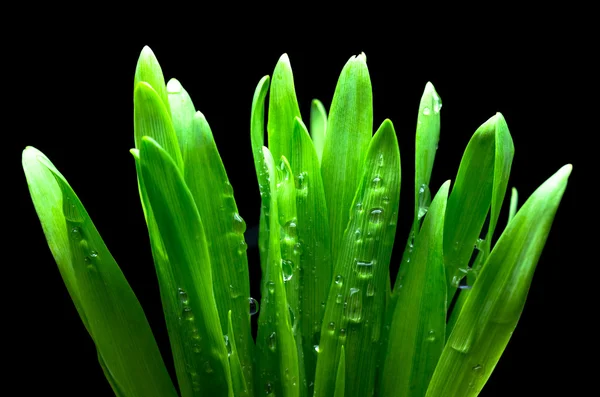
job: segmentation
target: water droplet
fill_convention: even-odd
[[[429,331],[427,336],[426,339],[429,342],[434,342],[436,339],[435,331],[433,329]]]
[[[369,283],[367,287],[366,294],[366,296],[370,297],[374,296],[375,292],[374,285],[371,283]]]
[[[294,239],[297,237],[297,224],[293,220],[288,222],[284,225],[283,229],[285,236]]]
[[[431,111],[432,110],[428,107],[425,107],[423,110],[423,114],[427,116],[430,115]]]
[[[378,207],[376,208],[371,209],[369,216],[369,221],[376,224],[381,222],[383,217],[383,208]]]
[[[318,343],[317,345],[314,345],[314,349],[316,352],[317,353],[321,352],[320,351]]]
[[[330,322],[328,325],[328,329],[330,333],[333,333],[335,330],[335,324],[334,322]]]
[[[354,233],[355,239],[356,241],[360,241],[361,239],[362,233],[360,229],[356,229]]]
[[[338,303],[338,304],[342,302],[343,297],[342,294],[337,294],[336,299],[336,303]]]
[[[238,255],[244,255],[246,251],[248,246],[243,237],[242,237],[238,245]]]
[[[472,369],[473,371],[478,372],[482,369],[482,365],[478,364],[472,367]]]
[[[422,184],[419,189],[418,194],[418,220],[421,220],[428,210],[430,201],[431,200],[431,196],[429,188],[426,184]]]
[[[232,196],[233,194],[233,188],[229,181],[227,180],[224,181],[224,186],[225,194],[229,196]]]
[[[240,213],[235,212],[233,215],[233,229],[235,233],[242,234],[245,232],[246,228],[246,224],[242,217],[238,214]]]
[[[82,235],[82,231],[80,227],[75,227],[71,229],[71,236],[73,240],[77,241],[81,241],[83,237]]]
[[[259,309],[259,304],[257,300],[251,297],[249,299],[249,309],[250,315],[254,315],[258,313]]]
[[[372,181],[372,187],[375,189],[381,188],[383,186],[383,182],[381,177],[378,174],[377,177],[376,175]]]
[[[302,253],[302,244],[299,242],[297,242],[294,246],[293,250],[293,254],[297,256],[300,256]]]
[[[185,306],[183,309],[182,317],[186,320],[191,321],[195,318],[194,317],[192,310],[189,306]]]
[[[357,276],[360,278],[365,279],[372,278],[373,276],[373,269],[374,261],[356,260],[355,260]]]
[[[292,278],[293,274],[294,265],[292,261],[291,260],[287,260],[283,259],[281,263],[284,283],[288,281]]]
[[[389,196],[385,195],[387,196],[383,196],[382,199],[383,203],[384,201],[384,204],[388,204],[390,201]]]
[[[181,302],[185,305],[187,305],[189,302],[188,294],[182,289],[180,288],[179,287],[178,292],[179,298]]]
[[[355,205],[357,206],[355,206],[357,211],[360,212],[363,210],[363,206],[361,202],[360,202]]]
[[[269,335],[268,340],[268,346],[270,350],[274,352],[276,349],[276,345],[277,343],[276,338],[276,334],[277,333],[273,332]]]
[[[272,281],[268,281],[267,286],[269,293],[272,294],[275,292],[275,283]]]
[[[383,154],[379,154],[378,159],[378,165],[380,168],[383,167],[384,163],[384,159]]]
[[[270,394],[272,391],[272,386],[270,382],[267,382],[265,385],[265,390],[266,394]]]
[[[484,239],[479,238],[476,242],[475,247],[478,250],[482,252],[485,241]]]
[[[93,250],[90,253],[90,257],[93,258],[97,258],[98,256],[98,255],[97,251]]]
[[[230,297],[233,299],[239,298],[240,294],[233,284],[230,284],[229,287]]]
[[[172,94],[180,93],[182,87],[180,83],[180,82],[175,79],[170,79],[167,83],[166,88],[168,93],[174,93]]]
[[[84,262],[87,264],[91,264],[92,262],[91,258],[87,256],[85,257],[84,258]]]
[[[362,319],[362,294],[358,288],[351,288],[349,297],[348,301],[347,314],[348,320],[355,323],[359,323]]]
[[[195,343],[193,343],[192,346],[192,351],[197,354],[202,352],[201,346],[199,344]]]
[[[434,111],[435,113],[439,113],[442,107],[442,101],[438,94],[434,91],[433,94],[433,98],[434,106],[433,104]]]
[[[346,329],[344,328],[340,328],[339,333],[340,340],[341,339],[345,339],[346,335]]]
[[[307,173],[305,172],[301,172],[298,176],[296,180],[296,188],[300,190],[306,190],[308,186],[308,182]]]
[[[342,275],[338,274],[335,279],[335,283],[340,289],[343,285],[343,279]]]
[[[211,366],[209,361],[205,361],[204,364],[204,370],[206,373],[210,373],[214,372],[213,368]]]

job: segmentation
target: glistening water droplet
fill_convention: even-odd
[[[277,333],[273,332],[269,335],[267,343],[270,350],[274,352],[276,349],[277,342],[276,339],[276,334]]]
[[[373,276],[373,269],[374,261],[358,260],[359,259],[355,260],[355,267],[357,274],[358,278],[366,279],[374,277]]]
[[[430,330],[427,335],[426,340],[429,342],[434,342],[436,339],[435,331],[434,330]]]
[[[71,230],[71,238],[76,241],[81,241],[83,237],[82,235],[82,231],[80,227],[73,227]]]
[[[240,213],[235,212],[233,215],[233,229],[235,233],[242,234],[245,232],[246,228],[246,224],[242,217],[238,214]]]
[[[343,279],[342,275],[338,274],[335,279],[335,283],[340,289],[343,285]]]
[[[377,207],[370,210],[369,219],[371,223],[377,224],[381,222],[383,217],[383,208]]]
[[[290,280],[293,276],[294,265],[292,261],[290,260],[285,260],[285,259],[281,261],[283,277],[284,282],[286,282]]]
[[[335,324],[334,322],[330,322],[328,325],[328,330],[331,334],[332,333],[335,331]]]
[[[423,114],[427,116],[431,114],[431,109],[429,107],[425,107],[423,110]]]
[[[382,178],[378,175],[377,175],[373,178],[372,182],[372,186],[375,190],[376,189],[383,187],[383,183]]]
[[[275,283],[272,281],[268,281],[267,283],[267,287],[270,294],[273,294],[275,291]]]
[[[349,321],[352,322],[357,323],[361,322],[362,318],[362,294],[358,288],[350,288],[350,292],[348,300],[347,315]]]
[[[258,313],[259,309],[259,304],[257,300],[251,297],[249,299],[249,309],[250,315],[254,315]]]

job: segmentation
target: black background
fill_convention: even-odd
[[[154,27],[115,31],[108,20],[94,30],[80,22],[73,30],[50,27],[36,31],[35,37],[20,36],[9,44],[6,60],[10,70],[5,97],[14,105],[3,112],[17,127],[6,131],[10,176],[16,176],[16,187],[10,191],[8,217],[13,239],[4,248],[18,254],[4,265],[17,274],[4,276],[7,294],[6,325],[16,334],[6,338],[15,380],[27,395],[56,394],[65,396],[112,395],[97,362],[94,347],[74,309],[47,245],[30,199],[22,170],[18,169],[22,149],[29,144],[43,151],[66,177],[79,196],[144,307],[170,371],[169,348],[149,245],[137,190],[134,164],[128,149],[133,147],[133,77],[137,58],[143,46],[148,44],[158,57],[166,78],[177,77],[209,122],[235,192],[239,210],[250,228],[258,223],[259,197],[250,149],[249,126],[250,107],[255,86],[261,77],[271,73],[281,53],[289,53],[302,115],[307,121],[312,98],[320,98],[328,109],[339,73],[349,57],[365,51],[372,81],[374,101],[374,130],[386,118],[393,120],[400,143],[403,173],[398,244],[404,244],[412,209],[412,177],[414,170],[414,136],[419,100],[426,82],[432,81],[443,101],[441,138],[431,184],[434,189],[455,176],[462,153],[475,128],[499,111],[507,120],[516,148],[509,187],[517,186],[522,202],[545,180],[567,162],[575,167],[539,264],[521,320],[505,352],[481,396],[578,395],[573,391],[585,384],[580,345],[593,331],[580,325],[580,302],[573,284],[582,263],[574,259],[580,239],[574,222],[581,214],[583,183],[580,148],[592,131],[596,110],[575,91],[596,79],[586,74],[589,48],[584,32],[572,31],[567,35],[553,24],[531,27],[506,22],[502,29],[473,22],[461,33],[425,22],[417,29],[406,33],[392,26],[374,36],[362,35],[364,28],[351,22],[342,30],[320,30],[321,21],[305,21],[302,26],[279,24],[276,29],[218,24],[209,28],[207,15],[196,28],[181,34],[174,23]],[[258,297],[259,268],[256,249],[249,248],[253,296]],[[289,28],[302,31],[301,40],[287,38]],[[503,227],[507,216],[503,211],[499,227]]]

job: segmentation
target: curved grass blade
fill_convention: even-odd
[[[491,374],[507,344],[516,326],[523,309],[533,274],[546,240],[554,217],[566,187],[573,166],[565,165],[537,189],[518,212],[500,237],[475,283],[467,299],[454,328],[447,342],[426,394],[427,397],[456,396],[477,396]]]
[[[162,70],[154,53],[147,45],[142,50],[137,62],[134,79],[134,91],[140,82],[145,82],[155,90],[162,103],[163,103],[168,114],[170,114],[169,104],[164,76]]]
[[[291,140],[295,117],[300,117],[300,112],[296,96],[292,71],[288,55],[284,53],[280,58],[274,70],[269,97],[269,103],[267,129],[268,133],[268,146],[275,160],[283,156],[289,159],[291,158]]]
[[[261,194],[268,216],[269,225],[268,256],[266,260],[266,269],[261,282],[262,309],[258,321],[258,332],[256,344],[258,359],[258,365],[256,371],[260,380],[256,386],[256,395],[265,394],[274,396],[293,397],[299,396],[299,378],[298,355],[293,333],[290,315],[283,278],[282,262],[280,247],[280,235],[277,202],[275,166],[272,156],[267,148],[263,147],[263,162],[267,176],[263,177],[269,183],[261,186]]]
[[[231,309],[228,313],[228,331],[226,337],[226,346],[228,349],[229,361],[232,379],[233,393],[235,397],[248,397],[252,395],[252,390],[247,387],[253,383],[245,381],[244,371],[239,358],[237,346],[235,340],[235,334],[232,322],[232,312]],[[242,338],[238,339],[242,343],[246,343]]]
[[[23,165],[34,204],[52,251],[57,252],[56,259],[69,292],[75,297],[74,302],[97,348],[100,363],[115,393],[124,396],[177,396],[142,308],[117,264],[107,248],[82,204],[63,176],[41,152],[29,147],[23,152]]]
[[[292,160],[295,165],[296,197],[298,248],[301,253],[299,266],[302,270],[300,284],[302,295],[300,300],[301,310],[296,316],[299,320],[298,326],[301,331],[305,373],[308,386],[308,395],[312,396],[314,385],[317,356],[314,349],[314,345],[318,345],[324,312],[324,308],[332,278],[333,267],[331,258],[328,216],[320,170],[319,159],[304,123],[296,117],[292,141]]]
[[[232,396],[230,371],[216,304],[213,291],[211,265],[204,229],[197,209],[192,196],[176,164],[166,151],[159,146],[152,138],[143,137],[140,152],[140,161],[143,178],[149,201],[172,268],[174,279],[179,289],[169,292],[180,300],[180,312],[179,327],[187,348],[183,352],[188,374],[193,386],[193,390],[200,395]]]
[[[310,123],[310,133],[319,163],[321,162],[325,141],[327,126],[327,113],[321,101],[314,99],[311,104]],[[291,148],[294,148],[293,144]]]
[[[368,150],[360,184],[352,204],[353,210],[335,262],[334,280],[330,288],[321,331],[315,383],[315,397],[333,396],[335,385],[335,374],[331,370],[339,362],[341,345],[345,345],[347,374],[361,375],[346,378],[346,395],[351,396],[371,396],[375,386],[375,373],[386,301],[386,290],[389,279],[389,263],[395,235],[400,188],[400,157],[396,135],[391,121],[385,120],[373,138]]]
[[[338,80],[331,106],[329,115],[321,165],[321,170],[330,223],[332,259],[336,260],[341,242],[350,217],[352,202],[359,184],[366,154],[372,137],[373,121],[372,92],[371,83],[364,53],[357,56],[353,56],[345,65]]]
[[[436,365],[444,347],[446,314],[446,280],[444,272],[443,247],[444,220],[450,181],[446,181],[439,190],[429,209],[420,232],[415,240],[410,270],[406,273],[402,286],[398,286],[396,304],[389,334],[389,340],[385,353],[382,378],[381,396],[423,397]]]
[[[518,203],[518,193],[517,189],[513,187],[511,191],[510,207],[509,211],[508,220],[508,224],[513,219],[517,211]]]
[[[253,344],[250,325],[249,301],[250,297],[248,266],[246,251],[247,246],[243,234],[246,228],[246,224],[239,214],[231,185],[214,140],[210,126],[201,112],[196,112],[189,96],[178,81],[171,79],[168,84],[169,99],[171,104],[173,124],[179,142],[184,163],[184,179],[193,197],[205,230],[210,233],[209,255],[211,259],[213,282],[213,289],[223,334],[227,332],[227,316],[231,309],[233,313],[233,325],[236,335],[244,341],[239,344],[238,354],[243,368],[248,390],[253,390]]]
[[[343,344],[341,348],[340,360],[337,369],[334,397],[345,397],[345,349]]]

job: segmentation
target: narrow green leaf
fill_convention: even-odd
[[[517,211],[518,205],[518,193],[517,189],[513,187],[511,193],[510,206],[509,210],[508,223],[513,219]]]
[[[213,290],[211,264],[205,233],[193,198],[176,164],[166,151],[159,146],[152,138],[143,137],[140,151],[140,161],[143,178],[149,201],[169,259],[178,289],[169,292],[180,300],[180,330],[187,348],[183,353],[194,391],[200,395],[232,395],[230,372]]]
[[[23,165],[33,201],[41,221],[47,239],[68,289],[85,324],[96,345],[101,366],[116,393],[123,396],[177,396],[142,308],[117,264],[99,234],[82,204],[63,176],[43,154],[30,146],[23,153]]]
[[[572,165],[567,165],[562,168],[537,189],[518,212],[500,237],[472,288],[443,352],[428,389],[426,397],[451,396],[477,396],[495,367],[515,328],[523,309],[533,274],[546,240],[553,220],[565,189],[572,169]]]
[[[344,397],[345,393],[345,349],[343,344],[341,348],[340,360],[337,369],[335,388],[334,397]]]
[[[258,320],[258,332],[256,344],[258,359],[258,366],[256,370],[260,381],[256,388],[257,395],[264,394],[276,396],[291,397],[299,397],[299,377],[298,356],[292,328],[289,306],[287,300],[283,277],[282,262],[280,246],[280,234],[277,203],[275,165],[271,154],[267,148],[263,147],[263,158],[262,162],[266,168],[265,180],[269,183],[261,186],[261,193],[269,225],[268,256],[266,260],[266,271],[263,275],[261,283],[262,308]]]
[[[268,121],[267,125],[269,149],[273,155],[274,159],[279,159],[282,155],[289,159],[291,156],[291,140],[295,117],[300,117],[300,112],[296,96],[292,71],[289,59],[287,54],[283,54],[280,58],[274,70],[269,99]]]
[[[360,184],[352,204],[353,210],[335,262],[334,278],[329,291],[320,338],[315,385],[315,397],[334,395],[335,375],[331,369],[339,362],[341,345],[345,345],[347,373],[358,375],[346,378],[346,394],[350,396],[371,396],[375,386],[375,373],[386,301],[386,292],[389,276],[389,266],[396,228],[400,188],[400,157],[396,135],[391,121],[385,120],[373,138],[368,150]]]
[[[226,337],[226,346],[228,349],[229,361],[231,373],[234,397],[248,397],[252,395],[252,389],[248,389],[248,385],[253,383],[245,381],[245,378],[243,368],[239,358],[237,344],[236,346],[234,328],[232,324],[232,312],[231,309],[228,313],[228,331]],[[239,340],[243,342],[243,339]]]
[[[183,161],[169,112],[167,108],[153,87],[145,82],[141,82],[135,87],[134,98],[134,131],[136,148],[140,148],[142,137],[147,136],[152,137],[160,145],[164,148],[180,170],[183,169]]]
[[[319,163],[321,163],[327,128],[327,113],[324,106],[318,99],[314,99],[311,104],[310,123],[310,135],[314,144],[314,146]]]
[[[302,288],[301,311],[297,315],[302,336],[302,349],[304,357],[304,365],[309,396],[313,394],[317,356],[314,350],[314,345],[318,344],[324,312],[324,307],[332,278],[333,266],[331,258],[328,216],[320,170],[319,161],[315,149],[304,124],[300,119],[296,118],[292,141],[292,161],[295,165],[296,199],[298,243],[296,249],[301,252],[299,268],[303,269],[300,273],[300,284]]]
[[[397,288],[397,301],[391,325],[389,340],[386,350],[382,378],[381,395],[388,396],[423,397],[442,351],[445,340],[446,302],[446,280],[444,272],[443,247],[444,220],[450,181],[446,181],[436,195],[426,216],[420,232],[415,240],[410,270],[406,273],[402,285]]]
[[[243,234],[246,228],[246,224],[238,212],[231,185],[214,140],[210,126],[201,112],[196,112],[189,96],[178,81],[170,80],[168,84],[169,98],[171,105],[173,122],[184,161],[184,178],[194,200],[204,227],[210,236],[209,253],[211,260],[214,293],[220,320],[222,332],[227,333],[227,317],[230,309],[233,313],[233,325],[235,332],[243,341],[240,345],[238,352],[246,380],[248,390],[253,390],[253,343],[251,334],[249,306],[250,293],[248,267],[246,251],[247,246]]]
[[[153,88],[157,92],[158,96],[165,107],[168,115],[170,113],[169,104],[167,96],[167,91],[165,85],[165,81],[162,70],[154,53],[147,45],[142,50],[137,62],[134,79],[134,91],[140,82],[145,82]]]
[[[359,184],[364,161],[372,134],[373,122],[372,91],[370,78],[366,62],[366,58],[364,54],[350,58],[344,67],[338,81],[330,109],[323,153],[321,169],[330,225],[332,257],[336,259],[340,244],[350,216],[352,202]]]

